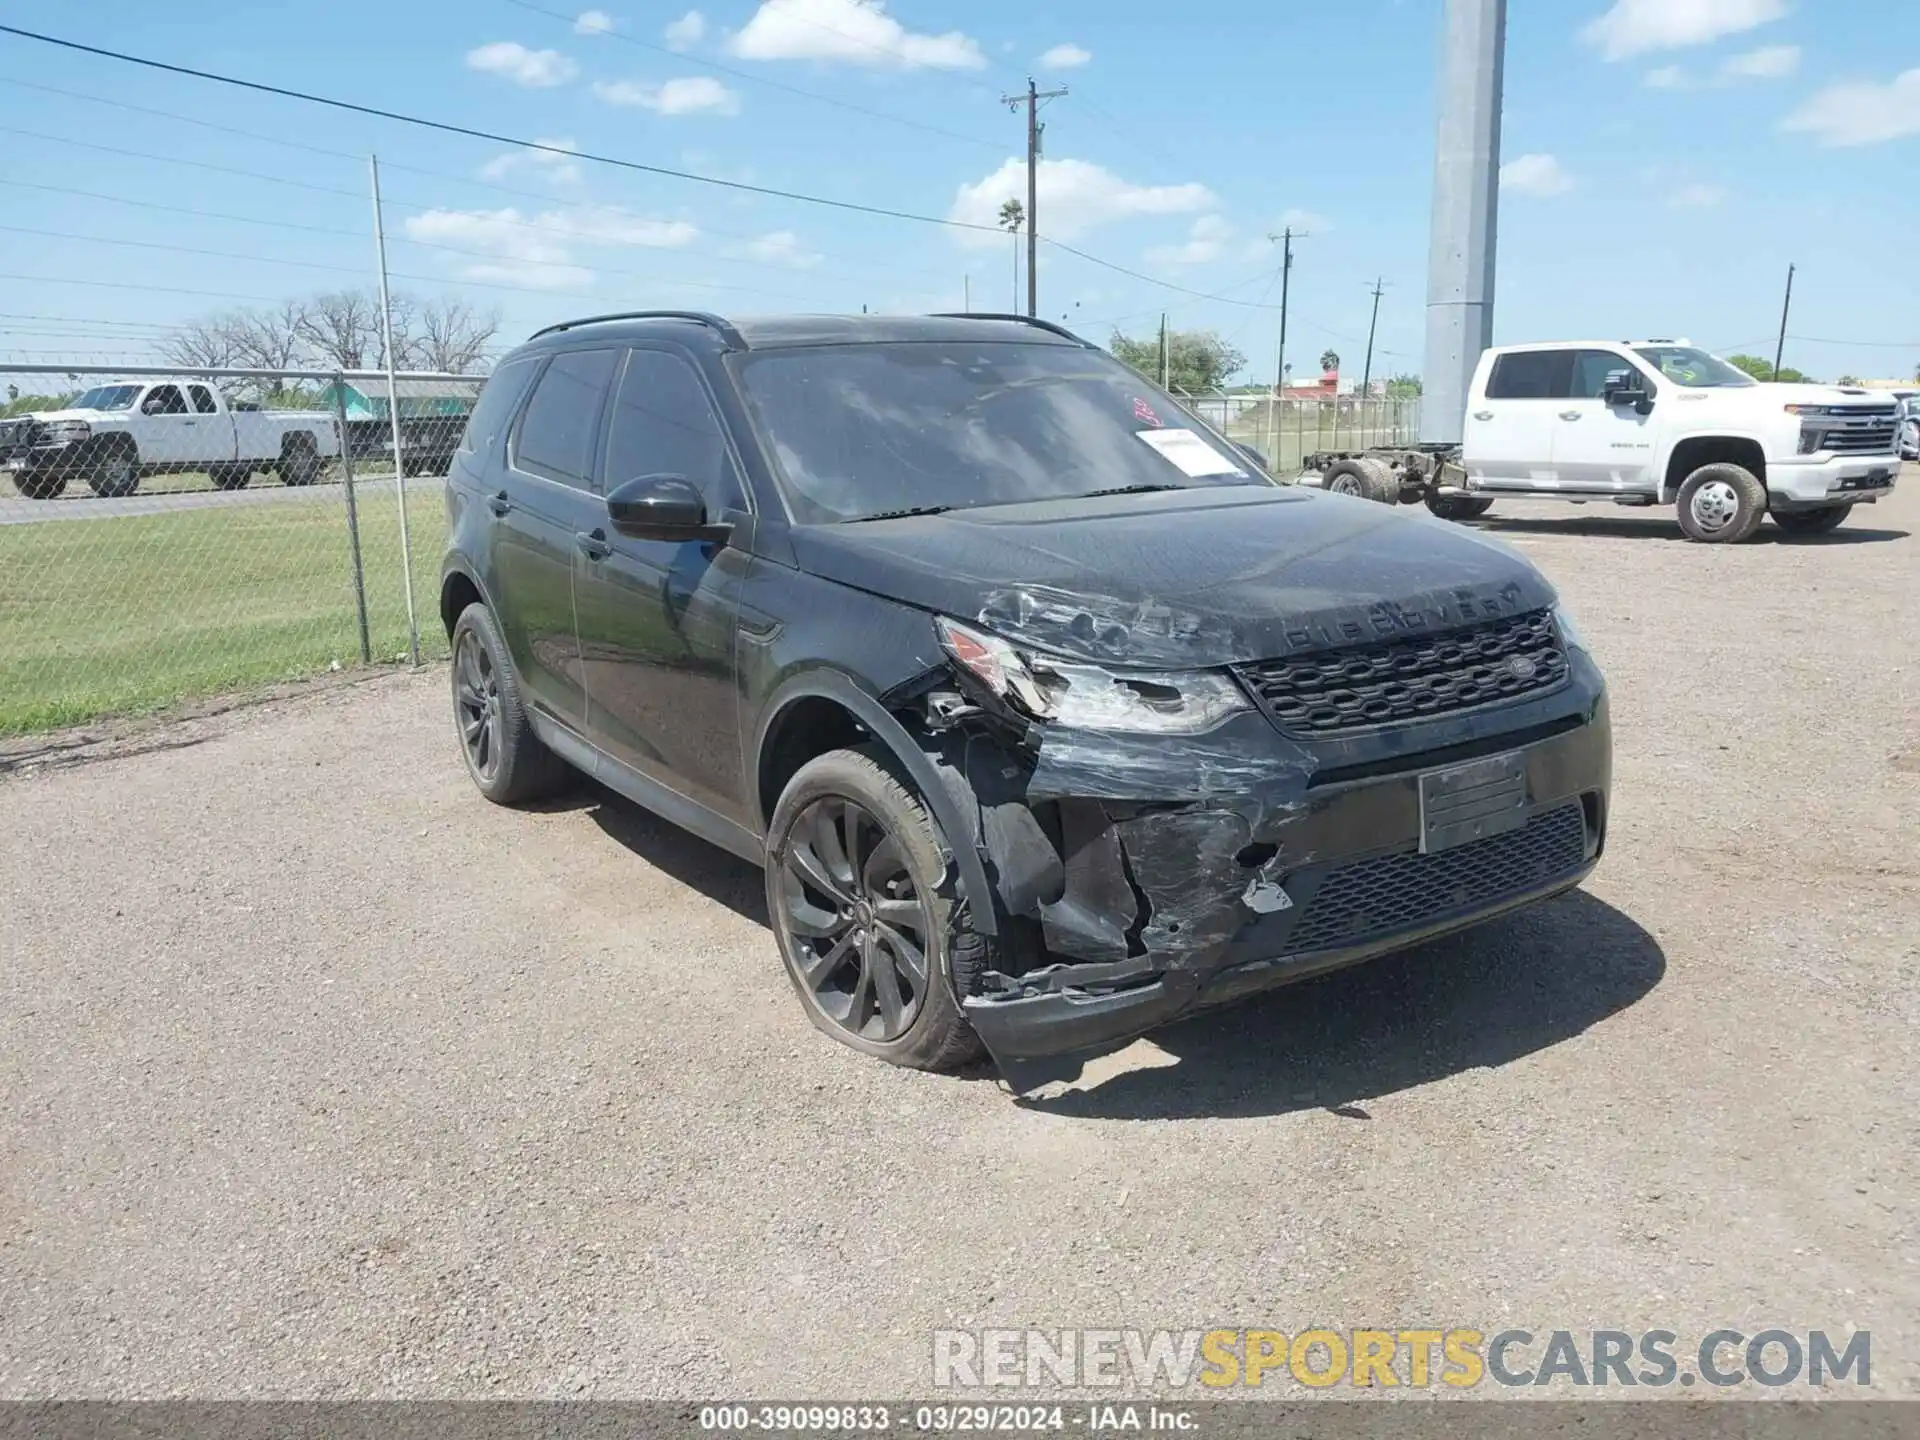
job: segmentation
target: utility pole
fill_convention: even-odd
[[[1370,398],[1370,384],[1371,366],[1380,300],[1384,286],[1384,277],[1376,279],[1376,285],[1372,292],[1373,302],[1366,353],[1361,394],[1363,400]]]
[[[1287,227],[1280,236],[1269,234],[1269,241],[1277,241],[1283,244],[1282,283],[1276,368],[1275,398],[1270,408],[1270,449],[1273,463],[1277,465],[1280,411],[1285,399],[1285,351],[1292,257],[1292,240],[1297,237],[1291,227]]]
[[[1791,263],[1788,269],[1780,328],[1773,370],[1772,379],[1778,380],[1782,363],[1786,333],[1791,302],[1793,281],[1796,267]]]
[[[1039,93],[1031,77],[1024,95],[1003,96],[1001,101],[1016,111],[1024,103],[1027,113],[1027,175],[1028,189],[1026,219],[1028,243],[1027,312],[1030,318],[1038,317],[1037,284],[1037,169],[1044,127],[1039,123],[1038,113],[1041,102],[1068,95],[1066,87]]]

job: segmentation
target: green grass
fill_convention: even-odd
[[[0,525],[0,735],[28,733],[240,690],[362,664],[344,503],[322,491],[313,498],[146,516]],[[372,659],[377,663],[405,657],[407,637],[397,510],[391,491],[363,496],[359,507]],[[445,520],[437,495],[413,494],[407,508],[423,653],[444,653],[435,600]]]

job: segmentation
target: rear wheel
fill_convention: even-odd
[[[534,735],[522,701],[518,678],[494,617],[484,604],[476,601],[465,609],[456,622],[452,637],[451,687],[456,727],[470,777],[484,796],[496,804],[511,805],[542,798],[560,791],[571,778],[567,765]]]
[[[278,469],[281,480],[286,486],[308,486],[314,483],[320,472],[320,459],[313,438],[303,432],[285,437]]]
[[[1426,500],[1427,508],[1438,518],[1457,521],[1475,518],[1486,513],[1494,503],[1493,499],[1467,496],[1453,496],[1429,495]]]
[[[141,478],[137,449],[131,441],[122,439],[109,442],[94,459],[87,469],[87,482],[96,495],[103,498],[123,498],[136,492]]]
[[[1397,504],[1399,499],[1399,481],[1386,461],[1371,457],[1354,457],[1337,461],[1324,473],[1323,488],[1333,493],[1346,494],[1385,504]]]
[[[814,1025],[844,1044],[899,1065],[928,1070],[950,1069],[980,1055],[982,1047],[961,1011],[951,973],[959,950],[977,951],[982,937],[953,933],[949,849],[926,807],[880,761],[862,751],[840,750],[816,758],[796,772],[775,808],[769,831],[766,876],[768,911],[791,982]]]
[[[1681,485],[1677,501],[1677,519],[1687,538],[1704,543],[1738,543],[1750,538],[1767,514],[1766,490],[1754,473],[1736,464],[1722,462],[1705,465],[1694,471]]]
[[[1789,534],[1806,535],[1830,533],[1844,523],[1852,508],[1852,504],[1840,504],[1812,510],[1774,513],[1773,520],[1778,527]]]
[[[234,466],[223,466],[210,469],[208,473],[210,481],[217,490],[232,491],[245,488],[249,484],[251,472],[245,468]]]

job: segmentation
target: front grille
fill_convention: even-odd
[[[1310,738],[1447,715],[1489,704],[1540,695],[1561,686],[1569,675],[1566,655],[1548,609],[1432,635],[1401,639],[1243,666],[1237,672],[1278,727],[1287,733]]]
[[[40,424],[32,419],[19,418],[0,422],[0,456],[14,451],[31,449],[36,440]]]
[[[1285,944],[1289,954],[1340,948],[1454,916],[1468,914],[1543,887],[1576,871],[1586,860],[1586,825],[1582,803],[1575,801],[1533,818],[1526,827],[1433,854],[1410,852],[1373,857],[1340,865],[1327,874]]]
[[[1891,454],[1895,447],[1896,424],[1891,420],[1873,425],[1846,429],[1832,429],[1825,431],[1818,448],[1835,453]]]

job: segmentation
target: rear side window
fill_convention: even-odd
[[[1498,357],[1489,376],[1486,395],[1490,399],[1543,399],[1570,398],[1574,352],[1569,350],[1511,351]]]
[[[593,463],[600,419],[618,353],[613,350],[566,351],[555,357],[542,373],[518,425],[512,448],[515,467],[577,488],[592,488]]]
[[[208,414],[216,413],[217,408],[211,393],[206,386],[192,385],[189,390],[194,409],[197,413]]]
[[[464,453],[477,453],[491,449],[500,439],[506,426],[539,362],[535,355],[511,360],[501,365],[485,383],[468,420],[461,447]]]

